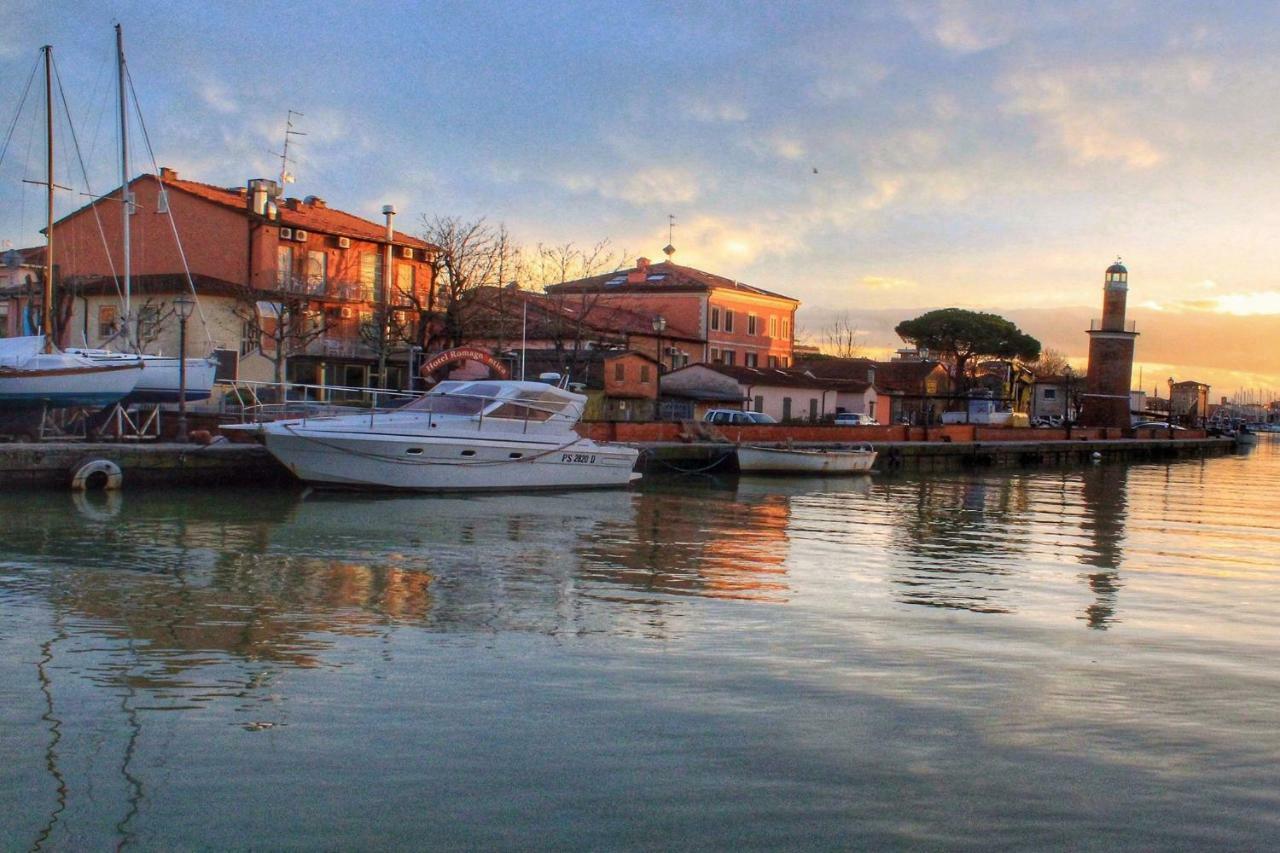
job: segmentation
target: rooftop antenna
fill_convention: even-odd
[[[288,171],[288,164],[295,161],[289,159],[289,149],[291,137],[308,135],[304,132],[294,130],[293,117],[305,117],[302,113],[290,109],[287,113],[285,134],[282,152],[278,155],[281,160],[281,166],[279,186],[279,191],[283,195],[286,184],[295,182],[295,176]]]
[[[662,250],[667,257],[669,263],[676,250],[673,244],[673,234],[675,219],[674,214],[668,214],[668,222],[669,237],[668,244]]]

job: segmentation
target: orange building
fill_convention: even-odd
[[[288,377],[292,381],[364,386],[376,383],[376,354],[364,342],[376,308],[385,303],[430,307],[436,248],[419,239],[390,230],[394,208],[383,209],[388,221],[381,223],[328,207],[321,197],[278,198],[275,182],[255,179],[243,187],[221,187],[179,178],[176,172],[162,167],[159,177],[145,173],[128,184],[134,200],[131,213],[132,313],[142,323],[148,314],[167,326],[154,335],[159,349],[176,353],[176,321],[171,320],[173,298],[188,291],[183,259],[191,272],[202,307],[188,328],[187,355],[206,355],[211,342],[223,363],[221,374],[269,381],[272,361],[262,352],[263,337],[241,318],[247,292],[262,291],[264,305],[272,292],[304,294],[325,332],[288,360]],[[116,336],[121,308],[114,278],[123,272],[120,188],[61,219],[54,224],[55,278],[74,297],[62,344],[99,347]],[[404,353],[388,368],[387,387],[403,387],[407,376]],[[391,258],[390,277],[383,272],[389,247]]]
[[[547,287],[549,296],[579,294],[590,300],[593,306],[622,308],[637,314],[665,319],[664,335],[698,342],[693,353],[680,353],[663,344],[661,358],[664,372],[691,361],[754,367],[790,367],[793,357],[795,314],[800,301],[730,279],[667,261],[654,264],[642,256],[634,268]]]

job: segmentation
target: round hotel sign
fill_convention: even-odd
[[[420,375],[425,376],[429,375],[449,364],[467,360],[480,362],[489,368],[499,378],[509,378],[509,369],[504,363],[485,351],[476,348],[466,347],[462,347],[444,351],[433,356],[422,363],[419,369]]]

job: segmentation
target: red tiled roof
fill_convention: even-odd
[[[555,294],[546,295],[523,290],[510,290],[487,286],[468,291],[467,298],[475,300],[490,310],[499,310],[512,316],[519,316],[522,304],[527,304],[530,309],[530,322],[534,323],[533,312],[539,312],[545,317],[560,317],[565,322],[578,323],[583,308],[578,300],[557,298]],[[581,319],[586,328],[631,335],[655,336],[650,315],[597,302],[589,302]],[[669,327],[661,334],[665,340],[701,342],[701,337],[676,327]],[[500,296],[510,301],[502,302]]]
[[[340,210],[296,199],[296,209],[287,201],[279,205],[279,225],[325,234],[352,237],[363,240],[380,241],[385,238],[385,226]],[[239,188],[229,189],[209,184],[165,176],[164,185],[177,189],[227,208],[247,213],[247,199]],[[424,249],[435,248],[426,241],[395,231],[394,244]],[[149,179],[155,180],[155,176],[148,174],[134,180]]]
[[[651,264],[647,269],[644,282],[628,283],[629,274],[638,270],[637,267],[599,275],[546,287],[549,293],[608,292],[667,292],[678,290],[703,292],[720,289],[756,294],[798,303],[796,299],[690,267],[680,266],[668,261]]]
[[[869,369],[874,368],[876,386],[883,389],[905,391],[912,391],[918,388],[939,365],[937,361],[875,361],[864,358],[831,358],[799,361],[796,366],[822,378],[863,380],[867,378]]]

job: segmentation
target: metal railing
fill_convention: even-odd
[[[364,387],[265,382],[236,379],[224,384],[225,392],[218,403],[218,414],[239,417],[241,423],[261,422],[289,418],[327,417],[348,414],[392,411],[422,395],[418,392]]]
[[[1122,331],[1128,333],[1136,333],[1136,321],[1126,321],[1118,327],[1111,326],[1111,324],[1105,324],[1102,319],[1094,318],[1090,320],[1090,331]]]

